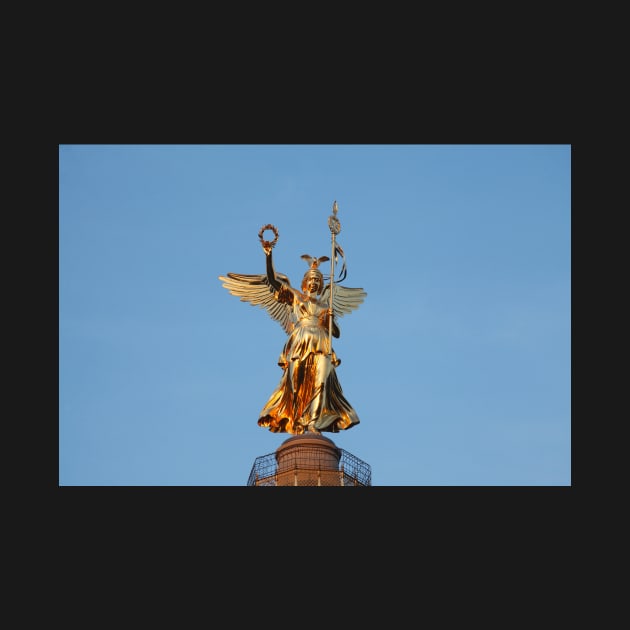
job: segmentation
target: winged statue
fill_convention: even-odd
[[[292,286],[287,276],[274,270],[272,250],[278,239],[277,228],[268,224],[258,232],[266,259],[266,274],[246,274],[230,273],[219,277],[226,289],[242,301],[266,310],[270,317],[279,323],[288,336],[278,360],[282,373],[280,381],[259,414],[258,425],[267,428],[272,432],[299,434],[305,433],[336,432],[350,428],[360,423],[359,416],[344,396],[336,372],[340,362],[332,346],[332,337],[340,338],[338,319],[360,307],[368,293],[361,288],[350,288],[334,283],[334,265],[327,283],[319,265],[331,259],[327,256],[314,257],[304,253],[301,257],[309,266],[302,279],[300,290]],[[271,228],[276,236],[273,241],[263,240],[263,232]],[[333,232],[333,261],[343,250],[335,245]]]

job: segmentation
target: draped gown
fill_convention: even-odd
[[[278,362],[283,371],[279,384],[266,403],[259,416],[258,425],[274,432],[303,433],[307,428],[311,430],[334,432],[350,428],[360,422],[356,412],[344,396],[336,374],[336,368],[340,363],[334,352],[329,355],[328,303],[313,296],[307,296],[294,289],[282,288],[275,297],[291,306],[296,323],[283,349]]]

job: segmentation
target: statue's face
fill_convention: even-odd
[[[321,290],[322,286],[322,282],[319,276],[311,275],[304,280],[303,285],[303,290],[305,290],[312,294],[318,294]]]

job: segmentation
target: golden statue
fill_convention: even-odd
[[[303,277],[300,291],[293,287],[286,275],[275,272],[272,257],[272,250],[278,239],[278,232],[275,226],[268,224],[262,227],[258,235],[266,257],[266,274],[250,275],[232,273],[218,277],[230,293],[251,304],[266,309],[270,316],[280,324],[288,336],[278,362],[283,371],[279,385],[262,408],[257,424],[272,431],[299,434],[306,432],[338,432],[352,427],[360,422],[357,414],[344,396],[336,374],[340,362],[332,347],[332,337],[339,338],[340,332],[336,319],[358,308],[368,294],[360,288],[348,288],[336,284],[334,278],[334,265],[339,255],[344,261],[337,283],[346,277],[344,252],[334,239],[340,230],[336,200],[328,223],[332,238],[332,256],[313,257],[306,254],[300,256],[310,265]],[[331,260],[331,270],[327,285],[319,266],[327,260]],[[263,240],[265,230],[272,230],[275,236],[273,241]]]

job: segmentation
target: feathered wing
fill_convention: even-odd
[[[362,288],[350,288],[335,284],[333,290],[333,312],[335,316],[340,317],[357,309],[363,302],[367,294]],[[322,294],[322,299],[328,303],[330,299],[330,283],[326,285]]]
[[[240,298],[240,300],[265,309],[274,320],[278,321],[288,335],[293,329],[295,324],[291,305],[277,301],[274,296],[275,291],[265,274],[250,275],[233,273],[229,272],[226,277],[219,275],[219,280],[223,281],[223,286],[232,294]],[[287,276],[276,272],[275,276],[278,281],[287,287],[291,286]]]

